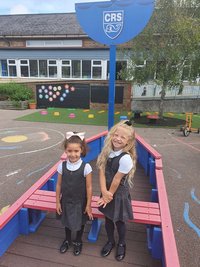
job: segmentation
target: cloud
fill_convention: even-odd
[[[15,6],[11,7],[10,12],[10,14],[26,14],[30,13],[30,12],[26,6],[22,4],[17,4],[19,5],[13,5]]]

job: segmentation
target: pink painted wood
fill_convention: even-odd
[[[147,202],[139,201],[132,201],[132,207],[134,220],[129,220],[132,222],[145,224],[160,225],[161,225],[161,222],[160,211],[158,203]],[[30,198],[25,201],[22,207],[40,210],[54,212],[56,211],[56,197],[55,192],[50,191],[38,190],[34,193],[34,194],[30,196]],[[94,218],[104,218],[104,216],[98,209],[97,200],[100,198],[96,196],[93,196],[92,201],[92,211]]]

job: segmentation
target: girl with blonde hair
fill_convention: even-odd
[[[115,225],[116,226],[119,238],[117,246],[115,258],[119,261],[123,260],[125,256],[126,250],[125,236],[126,230],[125,222],[133,218],[130,193],[129,190],[133,183],[132,181],[136,167],[135,133],[135,132],[130,121],[121,121],[113,126],[110,130],[105,140],[104,146],[97,160],[97,167],[99,170],[101,196],[98,202],[100,211],[105,215],[105,227],[108,239],[101,251],[101,255],[104,257],[108,256],[115,245],[114,232]]]

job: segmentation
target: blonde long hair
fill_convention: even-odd
[[[127,124],[126,125],[126,121],[120,121],[120,122],[113,126],[108,133],[108,134],[104,142],[104,146],[97,160],[97,168],[105,171],[106,164],[110,153],[113,149],[112,142],[112,138],[114,134],[119,127],[121,127],[127,131],[127,134],[129,137],[127,145],[123,148],[123,152],[125,152],[129,154],[133,162],[133,166],[129,173],[127,175],[127,180],[130,186],[134,185],[133,184],[133,179],[136,168],[136,163],[137,155],[136,157],[135,138],[135,131],[133,127]]]

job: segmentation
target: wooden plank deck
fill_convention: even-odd
[[[114,258],[115,252],[115,248],[108,257],[104,258],[100,257],[100,251],[106,240],[106,235],[104,225],[102,225],[99,238],[96,243],[91,243],[87,241],[87,237],[90,227],[90,222],[86,225],[83,240],[83,247],[82,254],[77,257],[73,255],[73,248],[70,248],[68,252],[64,254],[59,254],[59,247],[64,238],[64,230],[60,222],[55,219],[55,215],[52,213],[48,213],[46,218],[38,229],[36,233],[18,237],[3,256],[0,259],[0,267],[24,267],[59,267],[63,266],[92,267],[108,267],[126,266],[141,267],[161,267],[161,262],[152,258],[147,248],[146,241],[146,228],[144,225],[132,223],[127,223],[127,251],[125,259],[121,262],[117,262]],[[142,168],[138,165],[134,180],[134,186],[131,192],[133,200],[150,201],[150,193],[151,187],[147,178]],[[99,195],[98,177],[95,166],[95,161],[90,164],[93,166],[93,195]]]

